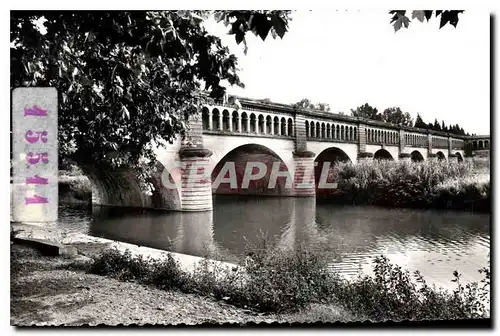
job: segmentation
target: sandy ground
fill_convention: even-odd
[[[73,259],[41,256],[36,250],[18,245],[11,245],[11,325],[20,326],[36,325],[40,326],[59,325],[78,326],[85,324],[93,326],[102,324],[106,325],[155,324],[167,325],[208,323],[212,324],[227,323],[245,324],[249,322],[263,323],[284,322],[305,322],[350,320],[349,315],[334,307],[318,305],[314,305],[301,312],[284,315],[265,315],[259,314],[200,296],[170,291],[164,291],[131,282],[123,282],[110,278],[67,269]],[[89,247],[88,252],[93,248],[99,250],[97,246]]]

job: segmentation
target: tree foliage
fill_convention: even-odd
[[[260,10],[256,11],[240,10],[230,11],[216,10],[214,16],[217,22],[222,22],[227,26],[231,28],[227,34],[234,35],[237,44],[244,43],[244,53],[247,54],[247,44],[245,36],[248,31],[252,32],[255,36],[259,36],[264,41],[269,34],[270,33],[274,39],[278,37],[283,38],[288,29],[288,23],[290,19],[291,11],[275,10]]]
[[[405,126],[413,126],[413,121],[410,114],[407,112],[402,112],[402,110],[398,107],[389,107],[391,108],[386,108],[382,114],[382,120],[386,122]]]
[[[211,99],[219,99],[227,92],[222,83],[226,81],[231,85],[244,86],[237,73],[237,59],[221,41],[219,37],[210,35],[202,24],[212,13],[216,20],[226,25],[238,44],[242,42],[246,45],[245,35],[250,32],[264,40],[269,36],[282,38],[287,33],[291,11],[264,10],[254,11],[184,11],[95,11],[12,11],[10,20],[11,32],[11,88],[20,87],[51,86],[57,88],[59,93],[59,145],[61,158],[71,158],[79,162],[117,166],[134,164],[142,157],[153,158],[152,144],[161,144],[162,140],[172,141],[177,133],[183,133],[186,128],[184,122],[186,115],[196,114],[201,98],[197,93],[200,89],[209,90]],[[441,16],[442,23],[456,25],[459,11],[435,11],[435,16]],[[390,11],[402,25],[406,27],[405,11]],[[313,108],[330,111],[328,104],[312,104]],[[370,117],[369,110],[360,109],[359,115]],[[413,18],[423,21],[421,13],[415,13]],[[381,120],[380,114],[375,113],[372,119]],[[424,11],[423,16],[428,20],[430,11]],[[39,30],[40,24],[46,32]]]
[[[198,93],[200,89],[209,90],[211,98],[221,98],[227,89],[220,83],[225,80],[232,85],[244,86],[237,74],[237,59],[221,41],[219,37],[208,34],[202,23],[211,13],[206,11],[187,11],[135,12],[115,11],[83,12],[41,11],[37,12],[13,11],[11,15],[11,88],[22,86],[55,86],[59,93],[59,141],[61,158],[69,157],[87,163],[99,162],[113,166],[130,165],[145,156],[153,159],[152,144],[163,140],[172,141],[176,134],[185,130],[185,116],[196,113],[201,99]],[[217,14],[230,22],[248,18],[250,22],[243,30],[243,34],[252,31],[265,39],[270,29],[267,22],[273,22],[272,30],[283,36],[287,29],[286,12],[255,13],[252,21],[251,11],[239,11],[223,12],[218,10]],[[44,35],[38,27],[41,21],[46,31]],[[121,155],[112,155],[118,151]]]
[[[431,122],[427,123],[424,122],[419,113],[417,115],[414,126],[415,127],[419,128],[445,132],[453,134],[462,135],[467,135],[470,133],[466,133],[462,127],[458,124],[452,125],[447,126],[444,121],[443,119],[440,124],[436,118],[432,124]]]
[[[306,98],[305,98],[292,105],[293,107],[298,108],[315,109],[324,112],[330,112],[331,110],[330,105],[326,103],[314,103],[308,99]]]
[[[375,108],[371,106],[367,103],[363,105],[359,106],[355,109],[351,109],[351,112],[352,116],[374,120],[383,121],[383,119],[382,115],[378,112],[377,108]]]
[[[417,116],[415,120],[414,127],[419,128],[427,128],[427,125],[423,120],[420,115],[420,114],[417,113]]]
[[[446,24],[450,24],[456,28],[459,20],[459,14],[463,13],[463,10],[413,10],[411,14],[411,20],[406,14],[407,10],[392,10],[388,13],[391,15],[391,24],[393,25],[395,32],[396,32],[402,28],[408,28],[410,24],[412,19],[416,19],[421,22],[428,21],[432,18],[433,14],[437,19],[439,16],[440,22],[439,29],[443,28]]]

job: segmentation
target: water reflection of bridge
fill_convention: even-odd
[[[199,212],[153,212],[142,210],[124,210],[111,207],[94,207],[94,220],[91,226],[91,234],[129,242],[134,244],[199,256],[209,256],[225,259],[233,259],[237,256],[244,255],[246,248],[258,247],[265,240],[273,246],[283,249],[295,249],[299,244],[303,244],[307,249],[317,245],[324,240],[318,231],[316,223],[316,198],[288,198],[274,197],[265,199],[260,198],[248,198],[242,202],[234,203],[229,206],[224,206],[224,199],[213,211]],[[214,221],[219,223],[214,231]],[[262,208],[272,210],[262,212]],[[236,226],[234,221],[239,222]]]
[[[92,234],[146,246],[199,256],[209,256],[225,260],[232,260],[245,254],[245,245],[258,246],[264,235],[272,248],[295,250],[300,244],[309,250],[317,249],[331,253],[331,258],[345,272],[354,267],[356,272],[358,263],[365,263],[378,254],[415,255],[419,253],[438,253],[448,253],[451,257],[455,252],[478,248],[477,239],[489,241],[489,215],[448,212],[420,211],[405,209],[388,209],[373,207],[337,207],[328,204],[316,204],[316,198],[285,198],[279,197],[257,198],[226,196],[218,195],[213,211],[188,213],[184,212],[155,213],[140,211],[129,213],[111,208],[96,208],[96,219],[91,228]],[[425,260],[414,258],[407,262],[418,265],[417,269],[425,270],[429,265],[422,264]]]

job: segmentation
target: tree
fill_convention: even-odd
[[[152,143],[161,144],[161,140],[173,141],[177,133],[185,132],[185,115],[196,114],[200,101],[206,99],[197,95],[200,89],[209,90],[211,99],[221,99],[227,89],[220,83],[225,80],[231,85],[244,86],[237,74],[237,59],[221,42],[220,38],[207,33],[202,24],[210,14],[230,28],[228,33],[234,35],[237,43],[244,42],[246,51],[246,33],[251,32],[264,40],[269,36],[283,38],[288,29],[291,11],[183,11],[142,12],[99,11],[95,12],[11,11],[11,88],[23,86],[55,86],[59,93],[59,145],[61,159],[70,157],[79,161],[113,166],[134,165],[142,157],[153,158]],[[436,11],[436,16],[456,26],[453,11]],[[395,21],[404,21],[405,13],[399,10]],[[44,26],[46,33],[41,33],[35,21]],[[117,151],[121,152],[119,156],[108,155]],[[380,120],[380,116],[375,114],[373,119]],[[428,21],[428,10],[424,14]]]
[[[218,10],[213,13],[217,22],[222,22],[227,26],[231,27],[228,34],[235,35],[235,39],[238,45],[243,41],[244,47],[244,53],[247,54],[247,45],[245,36],[248,31],[253,32],[255,36],[259,36],[264,41],[270,32],[273,38],[281,37],[282,39],[288,29],[288,22],[290,18],[291,11],[276,10],[272,11],[265,10],[253,11],[244,10],[228,11]]]
[[[312,109],[315,107],[313,103],[308,99],[307,98],[303,98],[298,102],[294,104],[292,104],[293,107],[298,108]]]
[[[428,127],[428,126],[422,119],[420,115],[420,114],[417,113],[417,118],[416,116],[414,127],[419,128],[427,129]]]
[[[445,124],[443,119],[441,125],[441,130],[444,132],[448,132],[448,128]]]
[[[464,12],[463,10],[435,10],[437,11],[429,10],[412,10],[412,19],[416,19],[421,22],[424,22],[424,18],[428,22],[431,18],[434,12],[435,18],[440,17],[440,22],[439,29],[443,28],[448,23],[456,28],[458,23],[459,19],[458,15]],[[388,13],[392,16],[391,21],[396,32],[403,27],[408,28],[411,21],[406,15],[407,11],[403,10],[392,10]]]
[[[324,112],[330,112],[331,110],[330,105],[326,103],[317,103],[315,107],[317,109]]]
[[[161,140],[172,141],[177,133],[183,133],[185,129],[185,115],[196,114],[201,98],[198,93],[202,88],[210,92],[210,98],[218,99],[226,93],[221,81],[226,80],[231,85],[244,86],[237,74],[237,59],[221,42],[220,38],[207,33],[202,24],[212,12],[204,11],[121,12],[115,11],[78,12],[56,11],[35,12],[13,11],[11,15],[11,88],[22,86],[55,86],[59,93],[59,145],[61,159],[71,158],[81,163],[97,163],[114,167],[138,163],[141,157],[153,158],[152,143],[161,144]],[[287,29],[287,11],[215,11],[218,19],[240,30],[234,34],[237,41],[249,30],[265,40],[269,32],[282,38]],[[47,33],[41,33],[36,22],[41,22]],[[118,156],[109,154],[117,151],[121,152]]]
[[[437,131],[441,131],[441,127],[438,121],[437,120],[436,118],[433,125],[434,128],[433,129]]]
[[[295,108],[315,109],[318,110],[325,112],[329,112],[331,110],[329,104],[325,103],[319,103],[315,104],[308,99],[307,98],[303,98],[303,99],[296,103],[291,105]]]
[[[385,109],[382,115],[382,120],[386,122],[405,126],[413,126],[413,121],[409,113],[407,111],[406,113],[402,112],[400,108],[398,107],[392,107]]]
[[[355,109],[351,109],[351,112],[352,116],[357,117],[381,121],[383,120],[382,116],[378,111],[377,109],[371,106],[367,103],[363,105],[359,106]]]

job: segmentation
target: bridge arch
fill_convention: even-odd
[[[413,150],[415,151],[411,152],[411,160],[414,162],[419,162],[424,161],[424,157],[423,156],[418,150]]]
[[[175,210],[180,210],[181,206],[181,200],[177,181],[171,175],[161,162],[155,161],[155,167],[151,176],[146,177],[146,186],[141,184],[135,170],[128,168],[123,168],[113,169],[103,168],[87,162],[80,162],[69,159],[69,163],[78,167],[86,178],[90,181],[93,205],[139,208],[153,208]],[[170,183],[171,188],[166,188],[170,185],[164,183],[165,177]],[[150,190],[144,190],[145,187]]]
[[[268,147],[260,144],[252,143],[248,143],[236,147],[232,149],[215,162],[211,171],[209,171],[212,181],[212,192],[216,194],[235,194],[258,195],[285,195],[291,192],[291,188],[287,190],[286,185],[287,179],[292,180],[292,171],[282,157]],[[246,169],[253,163],[262,164],[266,167],[265,175],[258,179],[249,181],[248,187],[242,186],[243,181]],[[278,176],[274,187],[269,188],[273,165],[277,165],[280,172],[287,172],[286,176]],[[227,181],[229,177],[235,172],[236,186]],[[260,173],[260,168],[254,167],[250,173],[256,175]],[[217,182],[218,178],[221,183]],[[234,167],[234,172],[231,168]]]
[[[394,159],[390,153],[387,150],[383,149],[378,149],[374,154],[374,159],[379,160],[394,160]]]
[[[439,151],[435,154],[437,155],[437,159],[440,161],[446,160],[446,158],[443,152]]]
[[[315,182],[317,189],[316,194],[320,197],[327,195],[335,191],[333,189],[323,188],[317,188],[322,174],[323,169],[326,169],[326,165],[330,164],[329,168],[326,183],[333,183],[338,182],[335,173],[335,166],[337,163],[348,162],[352,162],[346,152],[339,148],[335,147],[329,147],[317,155],[314,161],[315,165],[314,170]]]
[[[455,154],[457,157],[458,162],[463,162],[463,157],[460,152],[456,152]]]

